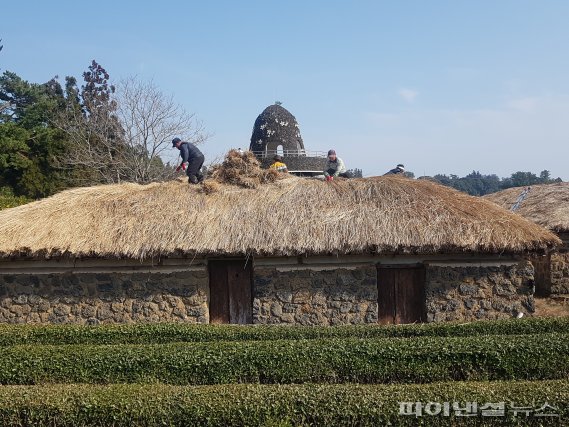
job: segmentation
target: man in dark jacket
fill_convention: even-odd
[[[395,175],[404,174],[405,172],[404,166],[403,164],[399,164],[395,167],[397,168],[392,169],[385,174],[383,175]]]
[[[179,138],[175,137],[172,141],[173,146],[180,150],[180,155],[182,159],[182,164],[176,168],[177,172],[181,169],[185,170],[188,177],[188,182],[192,184],[197,184],[204,179],[201,169],[204,162],[204,156],[200,150],[193,144],[183,141]]]

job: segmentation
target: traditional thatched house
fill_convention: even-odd
[[[557,251],[532,258],[535,269],[536,294],[542,296],[557,294],[569,295],[569,183],[564,182],[552,184],[532,186],[519,201],[516,213],[556,233],[564,243]],[[503,191],[485,196],[489,200],[509,209],[517,203],[525,188],[511,188]]]
[[[526,252],[543,251],[558,243],[557,237],[541,227],[491,203],[430,182],[394,177],[384,177],[328,182],[290,177],[250,189],[220,183],[199,188],[179,182],[111,185],[68,190],[47,199],[0,212],[0,322],[72,322],[77,323],[157,321],[326,324],[463,320],[508,317],[520,311],[532,312],[533,268],[522,256]]]

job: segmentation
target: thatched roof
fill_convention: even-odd
[[[563,182],[552,184],[531,186],[530,190],[526,198],[520,205],[516,212],[522,216],[555,232],[565,232],[569,231],[569,183]],[[515,203],[525,187],[517,187],[484,196],[486,199],[490,200],[509,210]]]
[[[558,243],[557,237],[541,227],[486,200],[469,196],[449,188],[431,182],[395,177],[380,177],[329,182],[291,177],[251,189],[217,183],[211,191],[179,181],[146,185],[124,184],[71,189],[46,199],[0,212],[0,256],[26,255],[39,256],[99,256],[144,258],[152,256],[180,254],[247,254],[284,255],[346,253],[401,253],[520,252],[545,248]]]

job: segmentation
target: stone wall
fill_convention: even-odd
[[[533,295],[533,284],[534,272],[532,264],[528,261],[523,261],[516,265],[506,266],[445,266],[428,265],[426,271],[426,296],[427,322],[433,322],[458,320],[467,321],[481,319],[488,319],[509,318],[520,312],[531,313],[535,310]]]
[[[104,273],[0,274],[0,322],[11,323],[73,323],[84,324],[170,321],[169,322],[209,323],[208,298],[209,291],[207,271],[190,271],[166,273],[152,272]]]
[[[0,323],[67,323],[88,324],[168,321],[172,322],[209,323],[209,282],[206,268],[196,268],[184,271],[57,273],[0,273]],[[270,324],[334,325],[347,324],[376,323],[378,319],[378,294],[376,265],[372,263],[330,266],[307,265],[281,266],[258,265],[254,272],[253,295],[253,323]],[[529,261],[513,265],[473,266],[434,263],[426,265],[426,303],[427,321],[432,322],[456,320],[506,318],[521,312],[534,312],[533,289],[534,269]],[[551,258],[566,292],[569,287],[569,254],[563,253]]]
[[[569,295],[569,252],[563,251],[551,254],[551,293],[558,295]]]
[[[279,271],[275,268],[264,267],[255,269],[253,292],[253,323],[274,324],[331,325],[369,323],[376,323],[378,314],[377,272],[374,265],[362,267],[321,270],[311,268]]]

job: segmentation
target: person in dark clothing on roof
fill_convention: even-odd
[[[395,167],[397,168],[392,169],[385,174],[383,175],[395,175],[404,174],[405,172],[404,166],[403,164],[399,164]]]
[[[172,140],[173,147],[175,147],[180,151],[180,155],[182,159],[182,163],[177,167],[176,172],[181,169],[185,170],[188,177],[188,182],[192,184],[197,184],[203,181],[204,177],[201,171],[204,161],[204,156],[200,150],[193,144],[188,142],[183,141],[177,137]]]

